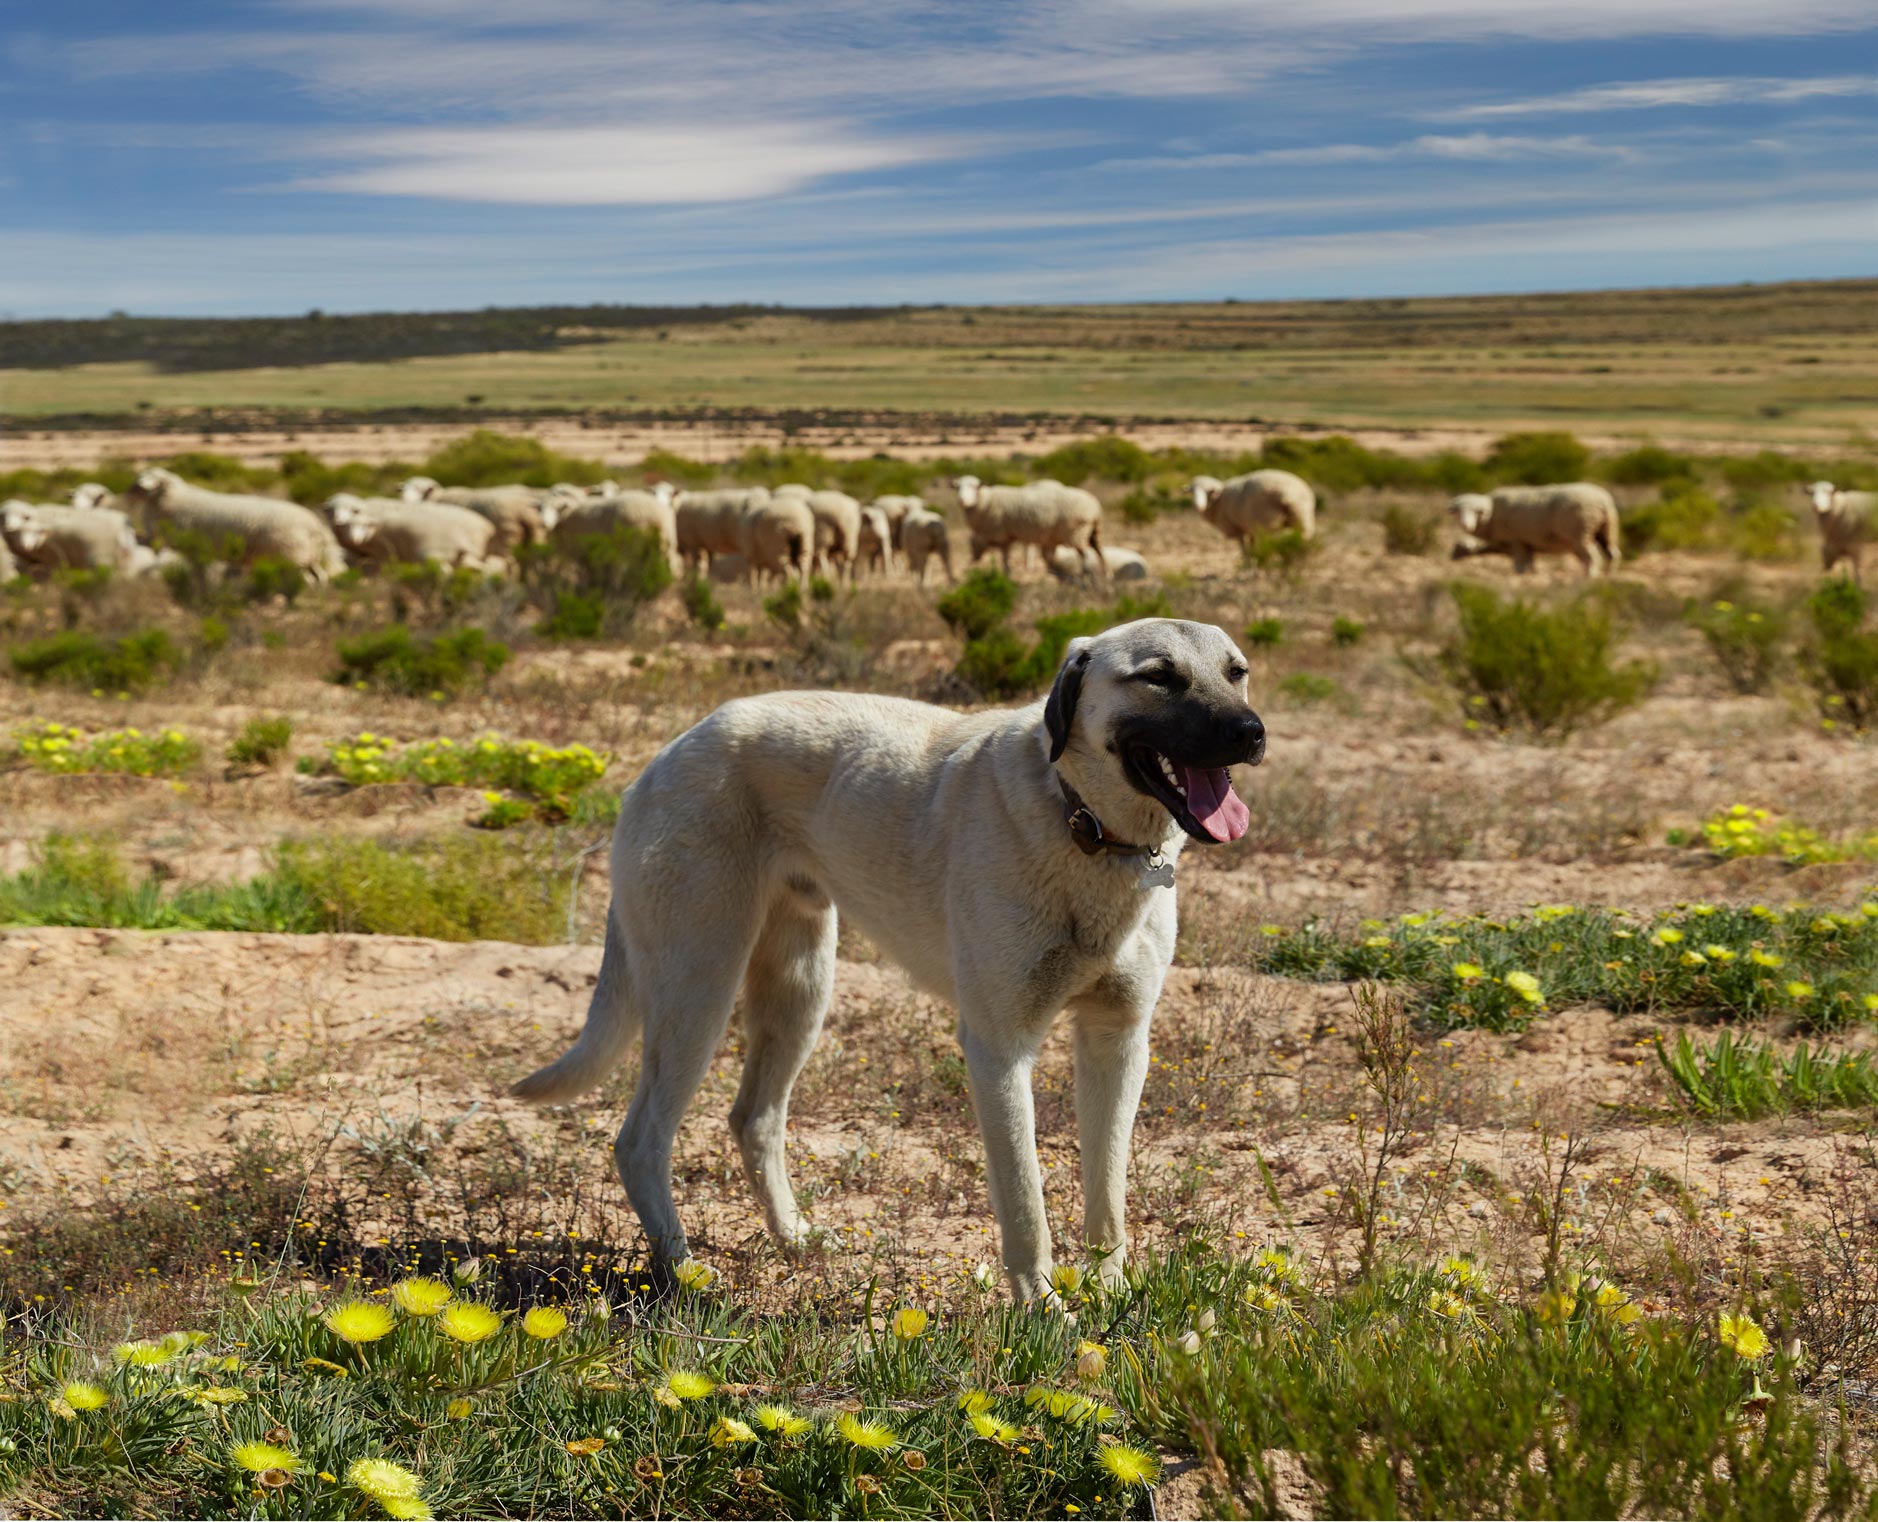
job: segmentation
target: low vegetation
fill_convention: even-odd
[[[183,652],[172,636],[162,628],[149,628],[113,637],[81,629],[69,629],[42,639],[14,643],[7,654],[14,675],[29,683],[91,690],[100,694],[140,693],[169,679],[183,663]]]
[[[56,721],[44,721],[15,735],[15,752],[18,760],[34,770],[57,774],[110,773],[150,777],[179,775],[194,768],[201,756],[201,744],[172,727],[149,735],[136,728],[94,734]]]
[[[609,759],[579,744],[559,747],[489,735],[462,744],[444,737],[404,744],[369,731],[331,743],[324,761],[306,760],[303,770],[332,775],[357,786],[410,780],[430,785],[493,789],[531,806],[523,812],[560,820],[573,813],[578,795],[605,774]]]
[[[404,625],[393,625],[385,629],[338,642],[339,669],[332,680],[348,685],[376,688],[403,696],[449,698],[480,684],[507,665],[512,653],[507,645],[491,639],[481,628],[472,626],[433,635],[417,635]]]
[[[1767,1115],[1805,1111],[1878,1107],[1878,1074],[1868,1053],[1816,1051],[1803,1042],[1784,1053],[1775,1047],[1724,1031],[1708,1043],[1697,1042],[1684,1030],[1672,1045],[1657,1041],[1658,1062],[1674,1084],[1679,1099],[1699,1115],[1750,1120]]]
[[[1711,815],[1701,826],[1702,839],[1713,852],[1722,857],[1778,857],[1794,865],[1861,860],[1878,860],[1878,830],[1831,839],[1814,829],[1774,815],[1769,809],[1736,803]],[[1678,836],[1672,836],[1671,844],[1686,843]]]

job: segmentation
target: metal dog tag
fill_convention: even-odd
[[[1175,872],[1173,864],[1164,859],[1158,849],[1153,849],[1145,856],[1141,874],[1141,885],[1144,890],[1159,887],[1172,888],[1175,884]]]

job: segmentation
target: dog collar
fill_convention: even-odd
[[[1126,843],[1107,835],[1100,821],[1074,788],[1058,773],[1058,781],[1063,795],[1065,823],[1079,849],[1088,856],[1106,853],[1118,856],[1143,859],[1144,886],[1172,886],[1174,878],[1172,865],[1164,859],[1159,846]]]

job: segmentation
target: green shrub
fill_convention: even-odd
[[[1662,486],[1675,481],[1695,482],[1701,472],[1694,457],[1668,450],[1654,444],[1646,444],[1612,456],[1605,462],[1601,471],[1603,478],[1615,484],[1638,486],[1651,485]]]
[[[1545,485],[1579,480],[1587,475],[1591,461],[1590,450],[1571,433],[1557,431],[1517,432],[1504,436],[1495,443],[1485,462],[1486,473],[1495,483]]]
[[[1319,547],[1318,540],[1306,536],[1298,529],[1288,528],[1258,534],[1240,541],[1242,560],[1262,571],[1273,571],[1289,580],[1298,576]]]
[[[962,681],[987,697],[1007,699],[1035,692],[1052,680],[1072,639],[1097,633],[1114,625],[1143,618],[1169,616],[1171,611],[1162,593],[1141,599],[1123,595],[1108,609],[1075,609],[1035,619],[1036,641],[1028,643],[1004,623],[1016,601],[1016,585],[999,572],[981,568],[940,600],[939,610],[953,629],[967,637],[956,673]]]
[[[865,503],[884,495],[919,495],[933,475],[929,468],[917,462],[896,459],[881,453],[866,458],[839,462],[835,468],[835,486]]]
[[[1801,550],[1799,525],[1793,513],[1772,501],[1754,501],[1742,505],[1729,521],[1726,537],[1727,546],[1741,558],[1757,561],[1790,562],[1798,558]]]
[[[549,638],[589,638],[618,634],[631,625],[641,608],[674,582],[672,568],[656,529],[622,524],[605,533],[582,536],[565,549],[556,547],[532,553],[525,562],[524,572],[536,601],[545,603],[547,611],[536,631]]]
[[[572,813],[579,793],[603,776],[611,759],[579,744],[556,748],[534,741],[514,741],[491,733],[466,744],[443,738],[400,745],[394,740],[368,731],[330,743],[325,763],[317,769],[357,786],[400,781],[416,781],[435,786],[499,788],[539,807],[544,817],[562,818]]]
[[[1769,809],[1738,803],[1714,812],[1701,826],[1702,837],[1710,849],[1724,858],[1753,857],[1777,857],[1794,865],[1878,859],[1878,830],[1831,840],[1814,829],[1774,815]]]
[[[484,836],[460,835],[427,840],[397,849],[369,840],[332,839],[282,844],[266,881],[277,897],[306,900],[317,907],[318,928],[330,932],[414,936],[450,941],[500,940],[552,945],[566,936],[566,878],[549,872],[538,854]]]
[[[344,684],[372,686],[408,696],[453,695],[501,670],[512,654],[506,645],[491,640],[481,628],[473,627],[433,636],[417,637],[404,625],[394,625],[338,643],[339,670],[332,680]]]
[[[715,632],[724,626],[726,619],[725,609],[707,578],[691,575],[681,585],[680,594],[682,603],[691,621],[707,631]]]
[[[1033,659],[1034,648],[1008,627],[1000,626],[967,641],[956,668],[956,675],[971,688],[989,698],[1008,699],[1033,692],[1040,685],[1037,664]]]
[[[1159,486],[1143,485],[1134,487],[1119,501],[1118,510],[1125,521],[1132,524],[1146,524],[1154,521],[1163,513],[1177,510],[1187,505],[1190,500],[1180,491]]]
[[[38,640],[16,645],[9,651],[9,661],[17,677],[36,684],[48,683],[105,693],[142,692],[173,675],[183,662],[183,654],[169,634],[162,629],[150,628],[113,638],[81,630],[69,630]]]
[[[1338,614],[1333,620],[1331,627],[1331,639],[1333,644],[1340,648],[1352,648],[1361,642],[1365,633],[1365,627],[1361,622]]]
[[[280,458],[280,473],[290,497],[302,505],[317,506],[336,493],[347,492],[367,497],[393,494],[401,481],[416,472],[415,467],[403,462],[372,464],[356,461],[330,465],[305,451],[291,451]]]
[[[164,458],[158,464],[192,484],[216,491],[239,493],[265,493],[281,483],[280,473],[268,467],[249,465],[234,457],[206,451],[192,451]]]
[[[754,485],[775,486],[790,482],[798,482],[819,489],[827,485],[837,469],[836,463],[819,450],[794,446],[774,447],[755,445],[746,448],[730,468],[730,473],[737,482]]]
[[[937,611],[949,626],[968,641],[983,638],[1009,618],[1016,605],[1018,590],[1014,581],[994,568],[985,567],[972,570],[937,602]]]
[[[1460,697],[1469,723],[1484,722],[1501,732],[1518,730],[1540,738],[1561,739],[1585,725],[1599,723],[1641,700],[1656,682],[1657,668],[1645,662],[1613,664],[1611,617],[1602,606],[1583,600],[1549,610],[1520,599],[1503,599],[1485,587],[1457,584],[1450,588],[1460,622],[1457,631],[1435,656],[1435,668]]]
[[[771,621],[792,634],[801,629],[804,603],[800,581],[789,577],[777,591],[765,597],[762,603],[765,614]]]
[[[1284,677],[1278,684],[1278,691],[1285,697],[1302,706],[1309,706],[1331,700],[1339,694],[1339,689],[1334,681],[1327,677],[1312,672],[1295,672]]]
[[[1865,629],[1866,597],[1862,588],[1851,579],[1834,577],[1822,582],[1808,600],[1807,609],[1814,636],[1801,653],[1800,670],[1815,692],[1824,723],[1831,729],[1842,724],[1863,732],[1878,718],[1878,633]]]
[[[1150,453],[1131,441],[1113,434],[1076,441],[1060,447],[1038,458],[1031,467],[1033,475],[1039,478],[1053,478],[1071,486],[1080,486],[1092,479],[1129,483],[1143,482],[1156,470],[1156,461]]]
[[[562,481],[589,486],[606,478],[607,470],[601,462],[560,455],[532,438],[480,429],[443,447],[425,461],[420,472],[444,485],[487,486],[518,483],[544,488]]]
[[[649,481],[657,479],[669,480],[683,487],[694,489],[706,488],[716,477],[717,466],[693,460],[662,448],[654,448],[641,460],[639,468],[643,479]]]
[[[1440,515],[1392,502],[1385,507],[1381,519],[1385,551],[1393,555],[1426,556],[1434,549],[1442,520]]]
[[[1719,468],[1723,478],[1737,493],[1750,494],[1788,488],[1818,476],[1818,470],[1808,463],[1773,450],[1762,450],[1753,455],[1728,458],[1722,461]]]
[[[292,607],[308,584],[305,574],[297,564],[278,557],[264,556],[253,561],[248,568],[242,592],[243,600],[251,604],[266,604],[279,597]]]
[[[1766,692],[1779,668],[1788,624],[1785,613],[1770,605],[1759,603],[1735,588],[1725,588],[1724,593],[1704,603],[1691,603],[1685,616],[1701,634],[1725,681],[1737,693],[1752,694]]]
[[[1256,648],[1272,648],[1282,643],[1284,636],[1284,620],[1275,616],[1268,616],[1252,621],[1243,634],[1247,644]]]
[[[1677,1098],[1701,1115],[1752,1120],[1765,1115],[1831,1109],[1878,1108],[1878,1076],[1869,1053],[1814,1051],[1803,1041],[1789,1054],[1724,1030],[1713,1042],[1697,1046],[1685,1030],[1672,1048],[1660,1039],[1654,1045],[1660,1066],[1676,1086]]]
[[[1655,550],[1697,550],[1715,548],[1721,536],[1723,515],[1721,505],[1711,494],[1689,483],[1672,483],[1655,502],[1641,505],[1624,514],[1622,526],[1623,544],[1627,553],[1640,554]]]
[[[31,769],[58,774],[111,773],[149,777],[180,774],[194,767],[201,755],[201,745],[173,728],[147,735],[138,728],[94,734],[49,720],[18,732],[15,737],[17,756]]]
[[[248,720],[226,749],[226,759],[236,765],[274,766],[284,757],[293,735],[293,723],[289,717],[278,716],[257,716]]]

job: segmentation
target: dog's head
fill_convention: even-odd
[[[1248,663],[1231,639],[1216,626],[1179,620],[1144,618],[1073,642],[1045,705],[1044,720],[1051,760],[1115,836],[1136,840],[1165,838],[1169,819],[1194,840],[1211,843],[1238,839],[1249,825],[1250,813],[1231,787],[1230,766],[1261,762],[1266,748],[1265,728],[1248,702]]]

